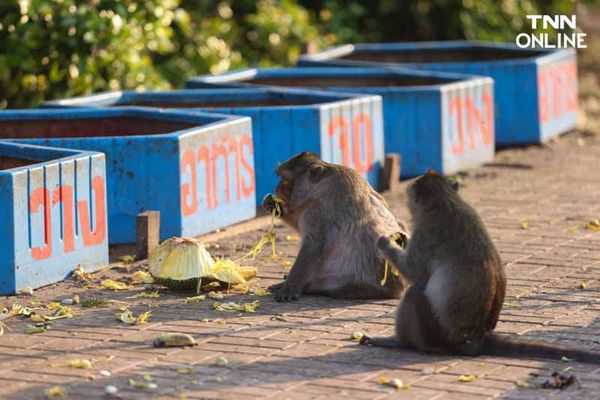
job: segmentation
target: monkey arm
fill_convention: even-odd
[[[380,236],[377,243],[378,249],[382,256],[394,265],[399,270],[400,274],[411,282],[415,282],[418,277],[415,274],[410,268],[407,258],[408,258],[408,252],[400,247],[392,240],[385,236]]]
[[[320,241],[308,235],[303,242],[297,257],[289,273],[285,282],[279,292],[275,294],[277,301],[284,301],[297,300],[300,296],[305,288],[313,279],[317,270],[320,265],[322,257],[322,246]]]

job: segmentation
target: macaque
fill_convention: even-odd
[[[564,356],[585,362],[600,363],[600,354],[563,347],[538,341],[518,340],[493,333],[504,301],[506,284],[505,272],[499,255],[482,221],[473,208],[466,203],[458,193],[458,187],[434,172],[429,171],[408,187],[408,205],[413,221],[413,234],[404,250],[383,235],[379,238],[377,246],[382,255],[398,269],[407,282],[408,287],[396,311],[395,335],[387,338],[371,338],[366,336],[361,339],[361,344],[376,346],[408,348],[426,352],[473,356],[484,354],[500,356],[523,356],[559,359]]]
[[[311,152],[304,152],[293,157],[278,167],[276,173],[282,178],[276,189],[276,199],[271,194],[264,198],[263,206],[270,212],[274,209],[276,200],[281,199],[281,219],[300,234],[301,246],[298,255],[285,281],[270,288],[278,302],[296,300],[303,294],[316,294],[334,297],[359,299],[378,298],[400,298],[404,288],[402,277],[390,272],[382,285],[386,267],[385,259],[377,252],[376,243],[378,237],[396,235],[402,247],[408,237],[408,229],[393,216],[384,198],[378,193],[357,173],[348,167],[324,162]]]

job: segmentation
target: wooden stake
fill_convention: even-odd
[[[136,215],[136,260],[146,259],[151,251],[158,246],[160,238],[160,211],[146,211]]]
[[[380,173],[379,187],[379,191],[395,190],[399,184],[400,179],[401,157],[398,153],[388,153],[385,157],[384,165]]]

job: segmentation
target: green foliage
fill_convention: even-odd
[[[572,0],[350,0],[88,0],[9,0],[0,2],[0,108],[32,107],[45,99],[53,99],[108,90],[181,87],[188,76],[209,73],[218,73],[248,65],[269,66],[292,65],[307,45],[324,48],[335,43],[416,40],[471,39],[513,41],[516,33],[530,30],[525,14],[571,14]]]

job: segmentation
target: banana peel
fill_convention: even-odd
[[[153,343],[154,347],[175,347],[196,346],[197,342],[191,335],[179,333],[164,333],[157,336]]]

